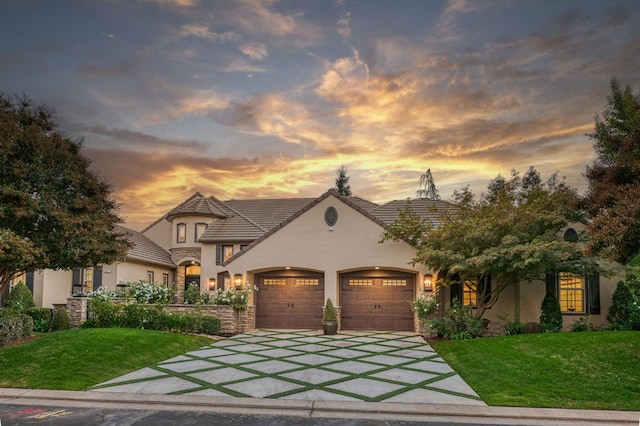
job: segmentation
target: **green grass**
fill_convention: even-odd
[[[572,333],[532,334],[478,339],[466,341],[442,341],[433,343],[434,348],[489,405],[502,406],[545,407],[595,409],[640,410],[640,332],[583,332]]]
[[[110,329],[77,329],[43,334],[33,340],[0,348],[0,387],[30,388],[68,390],[83,390],[91,386],[211,343],[210,338],[147,330],[120,328]]]

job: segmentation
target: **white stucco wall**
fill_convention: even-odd
[[[171,223],[165,219],[161,219],[142,232],[142,234],[157,244],[165,250],[170,250],[172,242],[171,238],[172,234],[171,229]]]
[[[137,282],[138,280],[147,280],[147,271],[154,271],[154,282],[162,285],[162,274],[169,274],[169,284],[171,284],[173,280],[173,271],[169,268],[148,264],[137,263],[128,261],[117,265],[115,276],[115,280],[109,279],[109,290],[115,290],[117,284],[129,281]],[[105,275],[111,275],[103,273],[103,284]]]

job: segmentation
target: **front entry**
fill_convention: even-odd
[[[256,295],[256,328],[289,329],[317,329],[321,328],[322,310],[324,302],[324,277],[322,273],[294,270],[280,270],[257,275],[256,281],[258,288]]]
[[[341,327],[345,330],[413,331],[414,331],[414,316],[410,303],[415,294],[415,275],[393,271],[371,270],[341,275]]]

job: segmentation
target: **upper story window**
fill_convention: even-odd
[[[177,225],[177,242],[180,243],[185,243],[186,241],[186,229],[187,225],[184,223],[180,223],[178,224]]]
[[[195,228],[195,236],[194,241],[198,242],[199,239],[206,230],[207,228],[207,224],[205,223],[196,223]]]
[[[224,245],[223,248],[223,258],[225,262],[232,257],[234,253],[234,249],[233,245]]]
[[[575,229],[571,228],[569,228],[565,231],[564,235],[564,239],[565,241],[574,242],[578,242],[578,235]]]
[[[154,277],[154,271],[147,271],[147,282],[151,283],[152,285],[155,282]]]
[[[163,273],[162,277],[162,281],[163,285],[168,286],[169,284],[169,274],[165,273]]]

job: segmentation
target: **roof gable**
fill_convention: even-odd
[[[364,203],[351,200],[350,197],[345,197],[341,195],[334,189],[330,189],[322,195],[308,203],[277,226],[273,227],[259,238],[255,240],[241,251],[237,253],[225,262],[226,265],[243,255],[251,249],[265,240],[314,207],[328,197],[333,196],[377,224],[384,228],[386,227],[385,223],[372,215],[362,207],[360,205]]]

